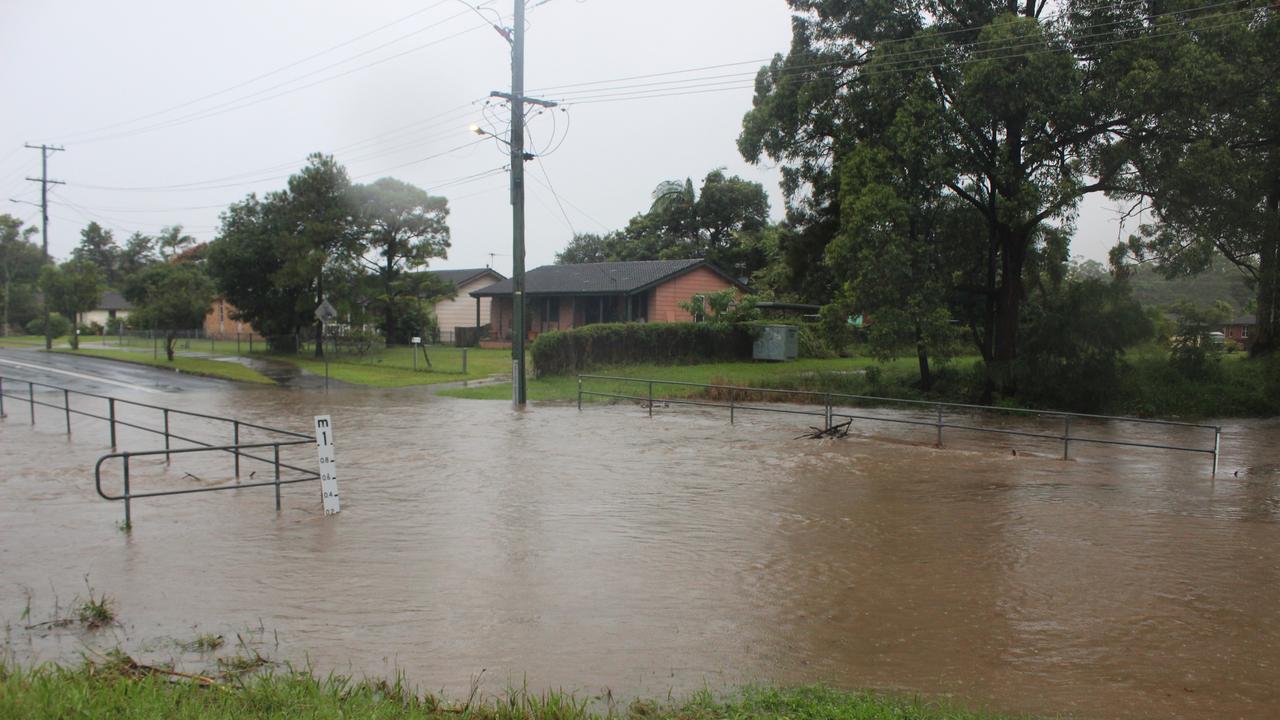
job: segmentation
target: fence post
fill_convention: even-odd
[[[110,443],[113,450],[117,448],[117,436],[115,420],[115,398],[108,398],[109,406]]]
[[[125,526],[131,529],[131,497],[129,477],[129,454],[125,452],[122,456],[123,464],[123,482],[125,510]]]
[[[67,434],[71,435],[71,419],[69,403],[69,390],[64,388],[64,408],[66,423]]]
[[[170,430],[169,409],[165,408],[163,411],[164,433],[166,465],[171,463],[171,457],[168,452],[170,449]]]
[[[29,398],[30,418],[30,422],[33,426],[35,423],[35,414],[34,391],[34,384],[29,381]]]
[[[937,435],[936,445],[940,448],[943,446],[943,409],[941,404],[936,405],[937,417],[936,421]]]
[[[832,418],[832,410],[830,393],[826,393],[824,396],[824,415],[825,429],[829,430],[831,428]]]
[[[1071,426],[1071,416],[1065,416],[1065,423],[1063,441],[1063,460],[1069,459],[1069,446]]]
[[[234,468],[235,476],[238,480],[240,476],[240,452],[239,448],[240,440],[240,424],[238,420],[233,420],[233,445],[235,445],[234,456]]]
[[[648,385],[648,416],[651,418],[653,414],[653,382],[649,380]]]
[[[3,378],[0,378],[0,418],[7,417],[4,411],[4,397],[3,382]]]
[[[735,413],[736,389],[730,388],[730,415],[731,425],[735,424]]]
[[[468,348],[463,347],[462,350],[462,374],[467,374],[468,370]]]
[[[1215,428],[1215,443],[1213,453],[1212,475],[1216,477],[1216,474],[1219,464],[1220,442],[1221,438],[1221,427],[1219,426]]]
[[[252,354],[253,352],[253,337],[252,332],[249,336],[249,353]]]
[[[578,391],[577,404],[577,408],[579,412],[582,410],[582,378],[580,374],[577,379]]]
[[[281,509],[281,500],[280,469],[279,453],[280,449],[279,444],[273,445],[274,457],[274,467],[275,499],[276,511],[279,513]]]

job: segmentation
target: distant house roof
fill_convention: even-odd
[[[451,282],[457,287],[461,287],[475,279],[488,274],[500,280],[505,277],[491,268],[457,269],[428,270],[427,273],[447,282]]]
[[[527,272],[525,278],[525,295],[589,295],[638,293],[701,267],[705,267],[724,278],[727,282],[745,291],[749,289],[745,284],[729,275],[712,263],[703,259],[632,261],[540,266]],[[511,295],[513,291],[512,280],[507,279],[471,293],[475,297]]]
[[[117,292],[113,290],[105,290],[102,295],[96,309],[105,310],[133,310],[134,306],[121,295]]]
[[[1243,325],[1248,326],[1257,325],[1257,319],[1255,314],[1246,314],[1228,321],[1225,325]]]

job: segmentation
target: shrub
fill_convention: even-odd
[[[52,337],[60,337],[70,334],[71,324],[65,317],[58,313],[50,313],[49,320]],[[42,317],[37,317],[29,322],[26,327],[28,334],[35,335],[44,335],[44,323]]]
[[[592,325],[572,330],[547,332],[539,335],[529,348],[536,376],[566,374],[601,366],[645,363],[668,364],[686,364],[750,359],[754,338],[753,329],[745,325],[714,325],[703,323],[615,323]]]

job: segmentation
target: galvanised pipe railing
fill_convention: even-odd
[[[164,437],[164,449],[132,452],[115,452],[102,456],[95,465],[95,486],[99,495],[108,500],[123,500],[125,504],[125,523],[131,524],[131,499],[272,485],[276,486],[276,510],[280,510],[279,486],[319,479],[319,472],[280,461],[279,448],[314,443],[314,438],[304,434],[209,414],[171,408],[75,390],[43,383],[0,376],[0,418],[6,417],[4,398],[21,401],[28,405],[31,425],[36,423],[36,406],[59,410],[64,416],[67,435],[72,434],[71,416],[76,415],[106,421],[109,426],[109,438],[113,451],[118,447],[118,429],[122,427],[160,435]],[[167,464],[173,455],[198,452],[225,452],[233,454],[235,485],[142,493],[131,493],[129,459],[144,456],[164,455]],[[217,445],[172,431],[171,418],[175,415],[230,424],[233,444]],[[104,461],[120,457],[123,461],[124,495],[108,496],[101,489],[101,471]],[[272,482],[239,483],[242,457],[273,465],[276,478]],[[159,429],[118,418],[116,408],[121,405],[161,411],[163,427]],[[289,440],[268,442],[240,443],[241,429],[251,429],[284,436]],[[106,415],[72,407],[71,399],[73,395],[107,401]],[[38,387],[62,393],[63,403],[59,404],[37,399],[34,391]],[[298,478],[281,480],[281,468],[303,474]],[[23,396],[6,390],[6,381],[10,387],[25,385],[27,391]],[[245,451],[272,448],[272,457]],[[175,448],[171,445],[177,440],[197,447]]]
[[[1217,426],[1174,421],[1058,411],[995,407],[971,404],[893,398],[817,391],[777,389],[601,375],[578,375],[578,409],[582,410],[582,398],[591,396],[646,402],[649,416],[653,415],[655,386],[672,386],[721,391],[729,395],[729,402],[663,397],[656,399],[664,403],[729,408],[731,424],[735,422],[737,412],[746,411],[791,414],[823,417],[825,429],[831,428],[835,418],[874,421],[932,427],[936,429],[936,446],[943,447],[943,428],[1061,441],[1063,445],[1063,460],[1069,459],[1070,443],[1088,443],[1212,454],[1212,476],[1217,474],[1221,443],[1221,427]],[[1071,434],[1072,420],[1076,418],[1208,430],[1214,431],[1213,447],[1208,448],[1096,438]],[[945,422],[944,409],[1028,415],[1063,419],[1063,432],[1059,434],[1042,433]],[[837,412],[834,403],[847,400],[881,404],[902,404],[936,411],[936,418],[928,421]],[[745,397],[758,394],[811,398],[822,402],[823,411],[741,404],[737,399],[740,393]],[[646,395],[601,392],[584,388],[584,382],[592,380],[641,384],[648,386]]]

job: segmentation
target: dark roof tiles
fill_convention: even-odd
[[[731,283],[739,284],[712,264],[700,259],[631,261],[541,266],[527,272],[525,278],[525,291],[527,295],[550,294],[596,294],[629,293],[648,287],[702,265],[723,276]],[[471,293],[474,297],[508,295],[513,291],[512,279],[507,279]]]

